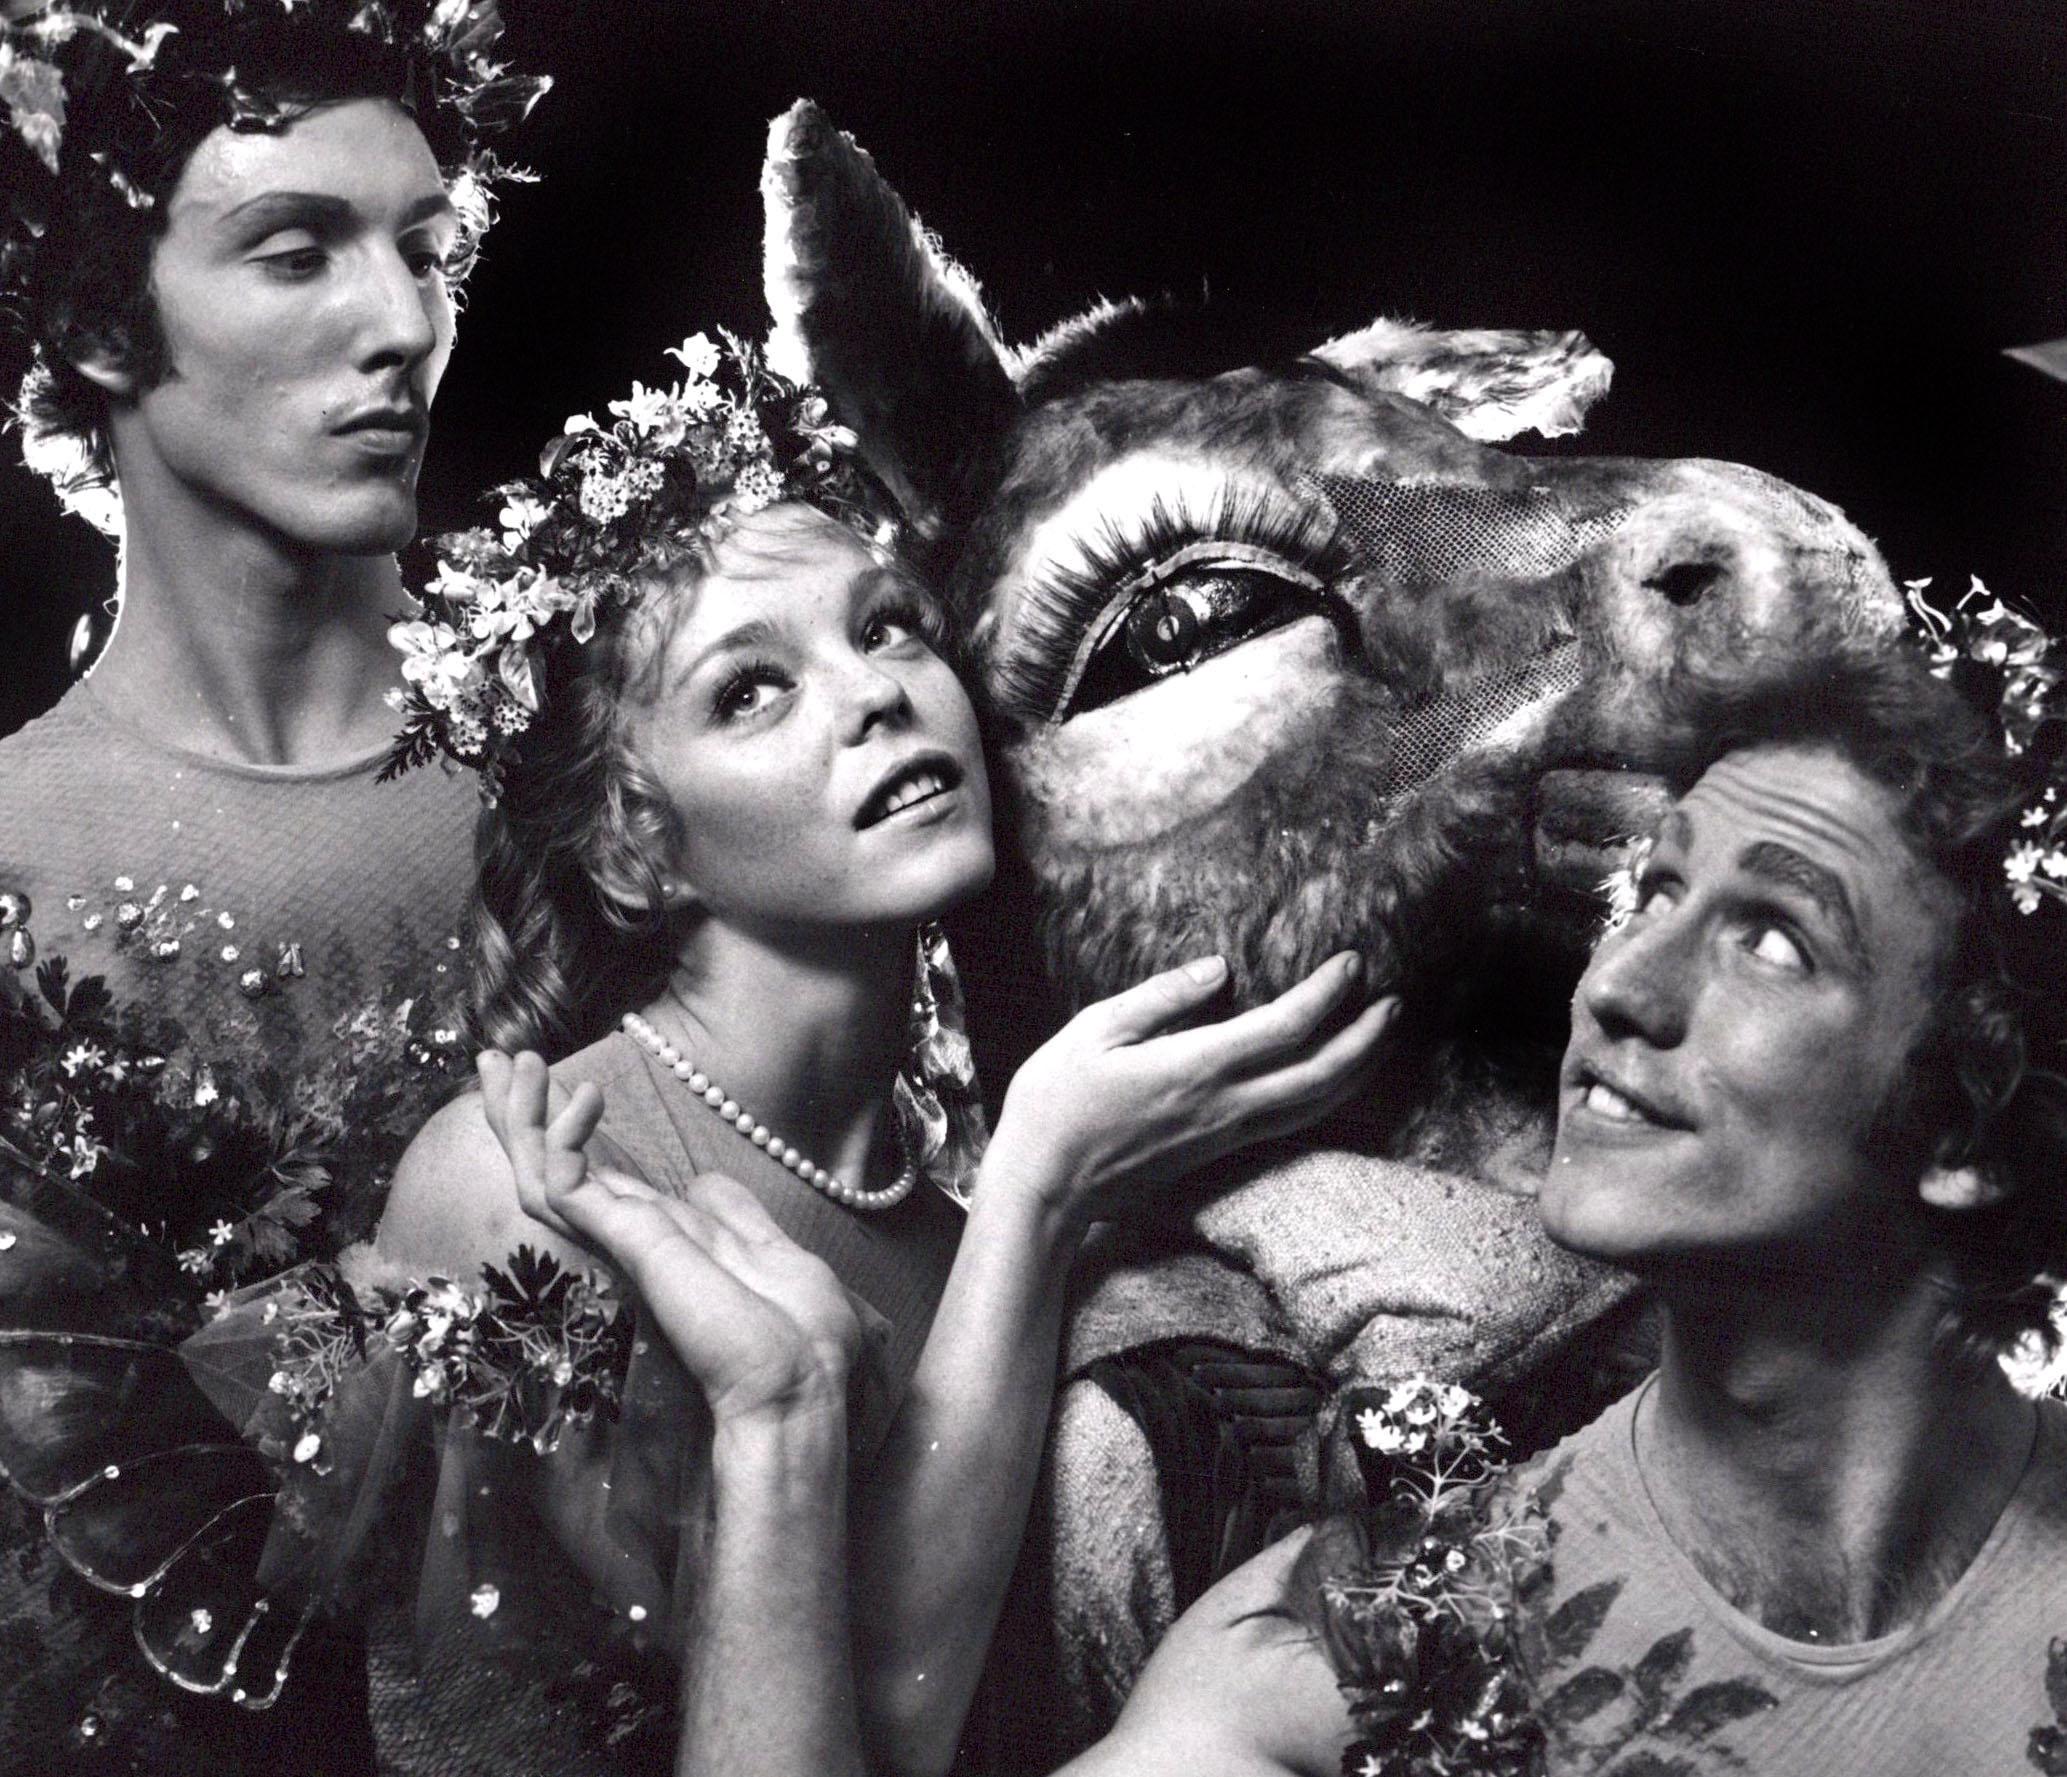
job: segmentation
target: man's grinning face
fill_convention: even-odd
[[[1885,1153],[1885,1115],[1933,1011],[1933,977],[1957,912],[1952,887],[1919,862],[1895,824],[1890,794],[1828,749],[1761,747],[1729,755],[1708,770],[1667,820],[1638,880],[1636,913],[1602,942],[1578,989],[1561,1084],[1559,1138],[1540,1204],[1551,1235],[1571,1248],[1645,1271],[1691,1261],[1820,1276],[1903,1264],[1922,1239],[1915,1184],[1929,1156]]]

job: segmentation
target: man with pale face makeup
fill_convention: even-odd
[[[453,343],[453,286],[485,215],[478,119],[520,115],[543,86],[493,65],[494,7],[413,0],[106,0],[42,13],[10,4],[0,38],[1,308],[20,319],[30,363],[18,407],[27,458],[121,544],[120,620],[91,676],[0,747],[0,922],[13,964],[61,953],[74,976],[105,975],[119,1002],[176,1017],[197,1056],[295,1081],[342,1053],[342,1020],[365,1006],[457,992],[447,945],[471,881],[475,787],[437,772],[377,783],[397,720],[386,699],[399,680],[386,629],[406,606],[393,552],[413,538],[429,412]],[[312,1633],[283,1700],[267,1714],[173,1689],[139,1657],[130,1598],[99,1597],[52,1555],[38,1512],[0,1494],[0,1637],[24,1652],[0,1686],[0,1766],[9,1770],[354,1772],[371,1769],[362,1649]],[[32,1269],[0,1278],[0,1322],[41,1325]],[[49,1414],[53,1437],[91,1433],[78,1408]]]
[[[38,33],[34,14],[9,31],[14,69],[67,85],[61,127],[6,139],[9,197],[41,230],[15,229],[8,272],[35,356],[20,402],[28,457],[121,540],[120,619],[92,675],[0,749],[0,887],[28,897],[34,943],[179,1017],[197,1038],[254,1026],[269,1058],[289,1073],[336,1019],[388,987],[433,991],[471,870],[472,791],[440,773],[375,787],[395,719],[384,699],[397,681],[386,629],[406,604],[392,553],[413,537],[429,412],[453,343],[453,281],[472,242],[479,185],[472,129],[453,95],[487,77],[426,8],[170,3]]]

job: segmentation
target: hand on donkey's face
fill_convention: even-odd
[[[1363,975],[1359,957],[1345,951],[1266,1005],[1215,1022],[1194,1023],[1226,985],[1226,964],[1216,956],[1173,969],[1085,1009],[1027,1061],[1007,1091],[987,1170],[1016,1179],[1074,1218],[1110,1217],[1154,1201],[1164,1185],[1248,1145],[1298,1132],[1329,1114],[1360,1091],[1400,1003],[1389,997],[1356,1008],[1354,995]]]
[[[746,1187],[717,1173],[697,1174],[680,1197],[665,1195],[629,1173],[591,1165],[586,1150],[604,1111],[602,1092],[586,1081],[568,1095],[551,1086],[544,1061],[528,1052],[513,1059],[491,1050],[480,1057],[484,1112],[511,1165],[519,1199],[527,1213],[600,1255],[629,1280],[645,1312],[702,1389],[720,1426],[839,1410],[862,1337],[853,1301],[825,1263],[790,1240]]]

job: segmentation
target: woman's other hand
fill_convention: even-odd
[[[484,1115],[507,1156],[525,1212],[598,1254],[628,1279],[659,1331],[704,1390],[717,1423],[734,1425],[844,1407],[846,1381],[860,1347],[860,1325],[852,1301],[828,1266],[787,1238],[747,1188],[720,1174],[698,1174],[680,1198],[664,1195],[631,1175],[590,1163],[586,1150],[604,1111],[601,1091],[588,1082],[563,1095],[552,1089],[544,1061],[530,1052],[511,1058],[490,1050],[480,1057]]]
[[[1358,1091],[1400,1003],[1390,996],[1350,1012],[1362,975],[1359,957],[1344,951],[1270,1003],[1219,1021],[1171,1030],[1205,1010],[1226,985],[1225,963],[1213,956],[1170,970],[1084,1010],[1029,1058],[1008,1089],[986,1171],[1014,1174],[1073,1217],[1089,1219],[1118,1214],[1142,1201],[1142,1194],[1258,1141],[1292,1134],[1329,1114]]]

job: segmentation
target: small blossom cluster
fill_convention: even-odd
[[[390,628],[405,682],[389,699],[406,720],[382,773],[391,777],[442,753],[482,772],[486,793],[495,794],[503,747],[528,728],[541,706],[547,650],[592,639],[600,613],[634,600],[644,579],[685,550],[708,545],[732,519],[786,499],[802,500],[879,533],[884,506],[853,459],[853,436],[830,421],[822,398],[773,374],[751,344],[722,333],[722,345],[699,333],[669,351],[685,372],[673,385],[650,388],[635,382],[630,397],[608,404],[608,422],[575,414],[541,455],[540,476],[503,486],[497,524],[438,539],[436,573],[420,595],[421,616]]]
[[[1548,1580],[1549,1529],[1534,1496],[1499,1487],[1498,1434],[1474,1394],[1456,1385],[1417,1376],[1383,1389],[1351,1389],[1342,1403],[1370,1500],[1361,1525],[1363,1558],[1352,1572],[1324,1587],[1328,1643],[1358,1731],[1342,1763],[1346,1773],[1407,1777],[1518,1777],[1539,1770],[1547,1736],[1533,1711],[1517,1639],[1521,1604]]]
[[[2067,903],[2067,807],[2062,807],[2059,777],[2067,728],[2067,671],[2046,631],[1993,595],[1977,577],[1948,611],[1930,602],[1927,579],[1904,583],[1909,609],[1932,673],[1953,683],[1978,704],[1995,710],[2006,750],[2014,758],[2027,758],[2050,777],[2025,810],[2002,863],[2009,892],[2020,913],[2034,914],[2047,898]]]

